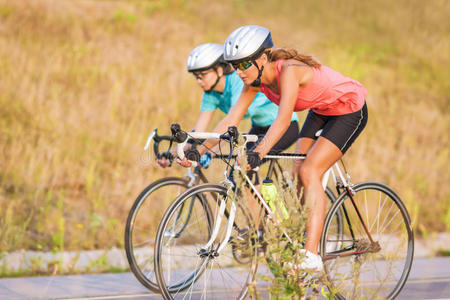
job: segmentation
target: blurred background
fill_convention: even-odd
[[[450,4],[447,0],[303,1],[243,0],[224,1],[208,0],[97,1],[93,0],[0,0],[0,257],[19,250],[55,252],[123,248],[123,231],[128,211],[139,192],[151,182],[164,176],[182,174],[186,171],[177,166],[164,171],[142,150],[150,130],[159,128],[159,134],[169,134],[169,124],[176,122],[188,130],[198,117],[202,93],[193,76],[186,72],[185,62],[190,51],[199,44],[207,42],[222,43],[235,28],[250,23],[270,28],[276,47],[292,47],[316,57],[320,62],[363,83],[368,90],[369,121],[365,130],[347,154],[345,160],[354,182],[373,179],[388,184],[399,194],[409,209],[417,237],[450,231],[449,138],[450,88],[449,84],[450,48]],[[9,277],[12,273],[0,263],[0,275]],[[298,112],[303,121],[307,112]],[[224,116],[216,113],[215,122]],[[242,128],[249,128],[248,122],[243,122]]]

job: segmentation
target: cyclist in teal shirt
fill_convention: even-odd
[[[244,83],[231,66],[223,60],[223,45],[211,43],[207,43],[199,46],[192,50],[187,61],[187,68],[195,77],[199,85],[204,91],[200,109],[201,111],[197,121],[192,130],[202,132],[207,131],[214,113],[218,108],[227,115],[232,106],[236,103],[240,96]],[[233,116],[238,122],[243,118],[251,118],[252,127],[249,132],[251,134],[264,135],[277,116],[278,112],[278,106],[267,99],[263,93],[258,93],[255,97],[244,116]],[[275,152],[280,152],[286,149],[295,142],[298,138],[299,131],[297,114],[293,113],[290,126],[283,137],[271,150]],[[164,167],[170,165],[167,159],[158,160],[159,164]],[[247,145],[249,149],[255,147],[257,144]],[[202,161],[209,160],[203,156],[200,162],[203,165]]]
[[[201,111],[214,111],[218,109],[227,114],[231,107],[235,104],[239,97],[244,84],[236,72],[233,72],[225,76],[225,87],[222,93],[213,90],[210,92],[205,92],[203,96],[201,107],[200,106]],[[266,98],[264,94],[258,92],[244,116],[244,119],[251,117],[252,126],[265,127],[270,126],[277,115],[278,111],[278,106]],[[294,112],[291,121],[299,121],[297,116]]]

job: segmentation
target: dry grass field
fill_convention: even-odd
[[[199,111],[201,91],[185,69],[186,58],[192,48],[203,42],[223,42],[231,31],[244,24],[258,24],[270,28],[277,46],[295,47],[303,52],[314,54],[322,63],[362,82],[368,89],[369,124],[346,156],[346,163],[355,182],[370,179],[387,183],[399,193],[409,209],[417,233],[425,235],[434,231],[450,231],[449,139],[450,125],[450,80],[448,71],[450,64],[450,2],[444,0],[422,1],[417,0],[335,1],[304,0],[300,1],[246,0],[221,1],[211,0],[153,0],[149,1],[57,0],[0,0],[0,252],[21,249],[47,250],[92,249],[122,246],[124,222],[133,200],[146,185],[160,177],[183,173],[181,166],[162,171],[141,152],[146,138],[154,127],[167,134],[170,123],[179,122],[185,129],[193,125]],[[300,112],[299,117],[303,120],[306,113]]]

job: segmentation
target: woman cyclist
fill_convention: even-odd
[[[200,45],[191,51],[187,61],[187,70],[194,75],[199,85],[204,91],[203,97],[200,109],[201,111],[193,130],[202,132],[207,130],[215,111],[219,109],[226,114],[230,115],[232,112],[231,108],[237,101],[244,85],[242,81],[230,65],[223,60],[223,45],[212,43],[209,43]],[[255,93],[250,104],[236,122],[236,126],[241,119],[250,118],[252,125],[249,134],[264,135],[278,114],[278,107],[268,99],[261,93]],[[285,131],[284,138],[277,143],[273,145],[274,150],[279,151],[285,150],[297,140],[299,130],[297,113],[291,113],[288,124],[288,129]],[[163,158],[157,162],[164,167],[169,165],[169,161]],[[187,167],[191,165],[191,161],[185,160],[180,164]],[[203,156],[201,161],[205,166],[210,158]]]
[[[238,28],[225,41],[224,59],[233,65],[244,84],[241,96],[230,112],[236,119],[227,118],[216,127],[215,131],[222,132],[244,113],[256,93],[262,92],[273,102],[279,106],[278,115],[261,142],[252,151],[248,152],[248,163],[254,169],[273,145],[279,141],[289,124],[289,118],[293,111],[309,110],[297,143],[296,152],[307,154],[306,160],[297,160],[293,171],[298,177],[299,187],[303,187],[302,203],[306,203],[309,208],[307,230],[307,240],[303,252],[306,258],[299,268],[320,272],[323,268],[322,260],[317,252],[324,221],[326,205],[326,197],[321,182],[321,178],[325,171],[337,161],[348,149],[364,128],[368,117],[365,101],[367,90],[358,82],[320,64],[310,56],[300,54],[295,49],[274,49],[270,31],[263,27],[252,25]],[[210,148],[214,141],[206,141],[206,146]],[[315,133],[322,129],[319,138]],[[199,148],[200,154],[205,149]]]

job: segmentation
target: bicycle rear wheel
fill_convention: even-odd
[[[194,297],[204,299],[243,299],[248,292],[249,284],[253,281],[256,270],[255,248],[251,246],[250,237],[254,231],[248,214],[241,204],[236,203],[235,221],[232,229],[231,238],[225,248],[219,251],[219,245],[223,240],[228,222],[228,217],[231,213],[231,200],[224,186],[213,184],[202,184],[189,189],[177,198],[166,211],[157,232],[155,252],[155,271],[160,290],[165,299],[181,299]],[[188,221],[184,229],[177,236],[171,232],[178,227],[176,217],[182,207],[187,205],[194,198],[199,200],[195,202]],[[239,262],[233,259],[231,244],[241,252],[252,258],[246,263]],[[218,222],[221,226],[216,239],[208,245],[214,227]],[[226,208],[222,220],[218,219],[219,205],[225,200]]]
[[[158,226],[165,210],[174,199],[188,188],[187,180],[183,178],[173,177],[167,177],[156,181],[146,187],[136,199],[129,213],[126,223],[124,241],[125,249],[130,268],[137,279],[147,288],[155,292],[159,292],[154,271],[154,264],[153,257],[155,241]]]
[[[347,192],[341,195],[328,213],[321,239],[320,253],[323,259],[329,282],[329,287],[338,299],[352,299],[356,298],[369,299],[393,299],[398,295],[407,280],[413,259],[414,241],[408,212],[399,198],[391,189],[382,184],[374,182],[359,183],[353,187],[354,194],[350,196]],[[342,213],[343,222],[342,233],[336,232],[333,222],[337,213]]]

